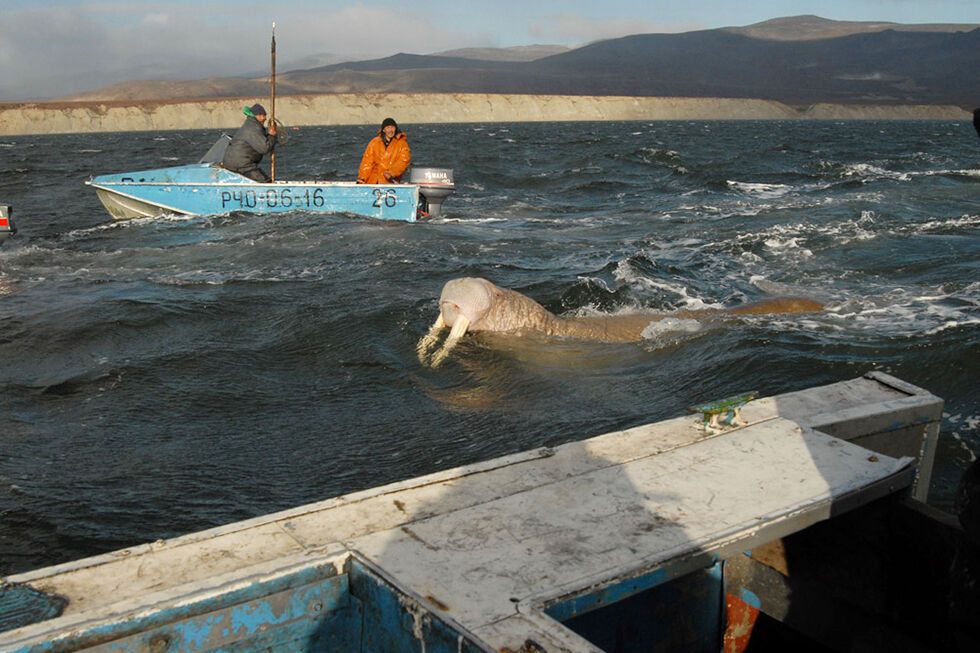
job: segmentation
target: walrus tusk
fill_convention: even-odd
[[[430,329],[427,334],[420,339],[417,345],[417,353],[420,363],[425,364],[425,360],[428,356],[431,349],[437,344],[439,333],[446,325],[440,312],[435,322]]]
[[[435,368],[439,366],[459,340],[465,333],[470,323],[467,317],[460,314],[456,318],[455,322],[448,336],[442,346],[433,356],[430,362],[431,367]]]

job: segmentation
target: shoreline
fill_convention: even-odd
[[[368,94],[321,94],[278,96],[277,116],[288,127],[374,124],[390,114],[403,124],[671,120],[972,120],[971,112],[952,105],[813,104],[802,108],[772,100],[720,98],[432,93],[372,93]],[[242,119],[241,106],[268,98],[223,98],[213,99],[140,102],[65,102],[0,104],[0,136],[80,133],[238,128]]]

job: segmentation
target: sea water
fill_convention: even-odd
[[[561,443],[684,414],[690,405],[749,391],[770,395],[885,371],[947,400],[930,503],[949,509],[958,478],[980,448],[980,140],[965,122],[673,122],[405,125],[416,165],[454,168],[457,188],[439,219],[415,224],[387,223],[341,215],[170,217],[113,222],[83,181],[93,175],[196,162],[220,131],[0,137],[0,202],[13,204],[19,234],[0,249],[0,575],[185,533],[503,454]],[[440,369],[420,366],[414,347],[435,319],[441,285],[460,276],[479,276],[529,295],[554,312],[574,315],[723,307],[787,293],[826,302],[821,314],[746,317],[711,323],[675,318],[647,330],[641,343],[612,345],[534,338],[517,343],[466,338]],[[276,162],[279,179],[352,179],[373,127],[292,128]]]

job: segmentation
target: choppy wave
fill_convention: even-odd
[[[956,231],[968,231],[971,229],[980,227],[980,214],[975,215],[963,215],[958,217],[937,219],[932,219],[925,222],[913,224],[903,228],[903,231],[911,233],[930,233]]]
[[[16,495],[0,492],[0,512],[17,511],[19,522],[4,531],[0,575],[132,542],[165,537],[451,466],[677,415],[678,407],[758,388],[776,393],[886,370],[945,399],[948,413],[942,430],[957,446],[939,448],[936,501],[947,501],[961,465],[980,448],[980,406],[972,363],[980,353],[980,217],[977,207],[976,137],[971,125],[951,126],[937,143],[928,123],[825,123],[815,139],[813,123],[691,123],[577,123],[573,135],[552,125],[435,125],[408,133],[419,164],[453,167],[458,187],[438,219],[412,226],[307,214],[111,220],[82,180],[99,170],[145,169],[176,161],[196,161],[215,139],[214,131],[32,137],[1,144],[6,168],[23,172],[0,176],[0,198],[12,204],[21,233],[0,248],[0,412],[4,417],[0,479],[15,479]],[[434,321],[440,289],[447,279],[476,275],[524,293],[560,315],[669,313],[650,323],[643,342],[618,346],[537,339],[507,344],[467,338],[439,370],[419,367],[414,346]],[[351,180],[372,127],[300,129],[277,163],[288,174],[319,179],[325,169]],[[697,321],[670,312],[736,306],[775,295],[800,295],[825,303],[825,310],[807,314],[739,316]],[[31,523],[57,524],[59,537],[38,537]],[[190,485],[210,502],[205,509],[185,491]],[[80,503],[113,517],[79,515]]]
[[[864,182],[868,182],[883,179],[889,179],[901,181],[907,181],[911,179],[912,175],[906,172],[893,171],[871,163],[857,163],[845,165],[841,173],[842,177],[846,177],[856,178]]]
[[[781,197],[795,190],[793,186],[784,184],[752,183],[740,182],[728,180],[727,183],[730,188],[749,194],[767,198],[774,198]]]
[[[659,320],[653,321],[642,331],[642,338],[649,340],[659,340],[670,335],[697,333],[701,331],[704,326],[697,320],[671,317],[667,317]]]
[[[164,214],[156,217],[136,218],[121,220],[113,220],[80,229],[75,229],[60,235],[60,239],[69,241],[88,238],[101,232],[130,229],[141,229],[167,222],[177,222],[202,221],[200,217],[181,214]]]
[[[957,177],[980,178],[980,169],[960,169],[958,170],[946,169],[936,170],[911,173],[914,176],[946,176]]]

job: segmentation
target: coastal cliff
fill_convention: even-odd
[[[374,124],[391,115],[403,124],[562,121],[678,120],[786,120],[805,119],[862,120],[969,120],[970,113],[958,107],[946,105],[879,105],[815,104],[801,109],[772,100],[712,98],[497,94],[473,93],[370,93],[362,94],[320,94],[284,96],[277,99],[277,117],[287,126]],[[241,106],[266,98],[237,98],[216,100],[153,102],[28,103],[0,105],[0,135],[27,135],[38,134],[199,129],[233,129],[242,122]]]

